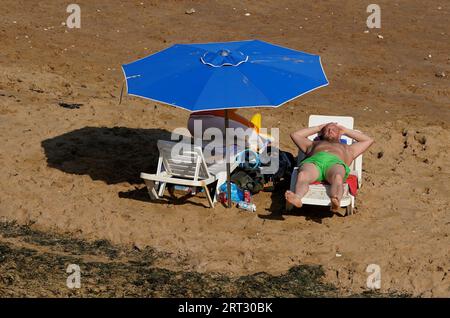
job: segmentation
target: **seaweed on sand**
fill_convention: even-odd
[[[287,273],[277,276],[262,272],[240,277],[232,277],[218,273],[206,273],[175,271],[157,267],[153,265],[157,259],[171,257],[171,255],[148,248],[141,251],[114,246],[106,241],[87,242],[69,237],[49,234],[33,230],[26,226],[19,226],[13,223],[0,223],[0,297],[210,297],[339,297],[339,291],[333,286],[322,281],[324,274],[322,266],[302,265],[294,266]],[[81,275],[81,289],[71,289],[65,285],[69,274],[65,271],[70,263],[80,265]],[[355,297],[379,297],[380,293],[355,295]]]

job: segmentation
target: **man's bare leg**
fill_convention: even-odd
[[[345,174],[346,173],[345,168],[341,165],[335,163],[327,172],[327,180],[330,186],[331,211],[339,213],[340,204],[343,194],[343,186]]]
[[[300,167],[298,175],[295,189],[295,193],[291,191],[286,191],[285,196],[286,200],[290,203],[299,208],[302,206],[301,198],[308,192],[309,188],[309,184],[315,181],[318,177],[319,173],[317,169],[314,164],[310,163],[305,163]]]

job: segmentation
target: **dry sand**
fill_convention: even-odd
[[[43,232],[64,234],[89,241],[105,239],[116,245],[150,247],[182,257],[186,262],[167,261],[158,265],[169,269],[241,275],[264,271],[278,276],[297,264],[322,264],[326,274],[325,281],[335,285],[346,295],[366,290],[366,267],[373,263],[381,266],[382,292],[399,291],[419,296],[450,296],[450,219],[449,210],[450,80],[450,7],[447,1],[377,1],[382,9],[382,29],[366,32],[366,4],[358,0],[320,1],[226,1],[81,1],[82,28],[69,30],[61,24],[68,16],[61,1],[7,1],[1,6],[0,31],[1,46],[0,63],[0,217],[3,222],[16,221]],[[263,110],[263,126],[280,128],[282,149],[295,153],[296,149],[289,138],[289,132],[306,125],[309,114],[352,115],[355,119],[355,127],[374,137],[376,142],[363,158],[363,186],[357,197],[357,214],[343,218],[329,215],[325,210],[305,207],[290,214],[283,213],[283,191],[255,195],[257,213],[248,213],[219,206],[213,210],[206,208],[206,200],[200,197],[183,204],[151,203],[139,178],[140,171],[154,172],[157,158],[156,140],[166,138],[173,128],[186,126],[188,112],[128,96],[118,105],[122,76],[121,65],[155,52],[175,43],[239,40],[255,38],[321,55],[330,85],[278,108]],[[81,104],[75,109],[60,107],[58,103]],[[241,115],[250,116],[254,110],[242,110]],[[192,7],[197,11],[189,16],[184,11]]]

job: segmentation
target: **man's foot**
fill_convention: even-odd
[[[286,190],[285,196],[286,200],[293,205],[298,208],[301,208],[302,206],[302,204],[301,197],[293,192],[288,190],[287,192]]]
[[[340,200],[336,197],[331,197],[331,206],[330,211],[335,213],[339,213],[340,215],[340,209],[339,211],[340,205]]]

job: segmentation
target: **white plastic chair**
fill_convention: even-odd
[[[311,184],[307,193],[302,199],[302,204],[311,205],[328,206],[332,204],[329,196],[329,191],[330,185],[322,183],[320,184]],[[309,122],[308,126],[311,127],[331,122],[335,122],[347,128],[353,129],[353,125],[354,121],[353,117],[339,116],[333,116],[311,115],[309,118]],[[346,215],[352,215],[355,204],[355,198],[349,191],[348,185],[345,182],[344,187],[344,194],[341,200],[341,207],[346,207]],[[351,171],[350,174],[356,175],[358,182],[358,188],[361,187],[362,177],[362,155],[359,155],[352,163],[349,167]],[[294,193],[299,169],[298,166],[293,171],[291,178],[290,189]],[[343,135],[341,138],[345,140],[349,146],[355,141],[347,136]],[[297,163],[299,164],[305,157],[305,155],[301,150],[299,152]],[[288,211],[292,210],[293,205],[287,202],[286,205],[286,210]],[[315,134],[307,138],[313,140],[318,136]]]
[[[208,200],[209,206],[212,208],[217,200],[220,185],[226,182],[226,165],[224,160],[207,165],[201,147],[189,144],[184,147],[178,142],[158,140],[157,145],[159,152],[159,159],[156,174],[141,173],[141,177],[145,182],[151,199],[156,200],[163,196],[166,184],[172,184],[197,187],[202,187]],[[217,180],[214,197],[211,197],[208,186]],[[231,173],[238,166],[238,162],[232,159],[231,166]]]

